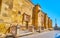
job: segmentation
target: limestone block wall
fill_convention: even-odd
[[[39,20],[38,16],[39,10],[40,12],[39,5],[35,5],[34,9],[33,7],[32,19],[32,24],[34,27],[36,31],[38,28],[38,18]]]
[[[48,16],[46,16],[46,26],[48,30]]]
[[[0,11],[1,13],[1,8],[2,0],[0,0]]]
[[[5,0],[5,1],[3,0],[2,4],[1,15],[2,15],[2,17],[5,17],[3,15],[5,15],[6,17],[10,17],[10,18],[19,14],[18,13],[20,11],[22,15],[23,13],[25,13],[31,16],[30,20],[32,18],[32,9],[34,5],[29,1],[28,0],[18,0],[18,1],[17,0],[14,0],[14,1],[13,0],[10,0],[8,1],[8,0]],[[10,3],[12,3],[12,5],[11,6],[12,6],[12,9],[10,9],[11,7],[10,7]],[[9,16],[9,15],[11,15]],[[10,16],[12,16],[10,17]],[[31,21],[33,21],[31,20]],[[10,8],[9,8],[10,7]]]
[[[44,30],[44,15],[45,15],[41,10],[41,28],[42,26]]]
[[[20,25],[25,25],[25,23],[22,24],[23,16],[24,13],[30,16],[30,19],[29,24],[32,25],[32,13],[34,5],[29,1],[31,0],[2,0],[1,11],[1,20],[2,18],[3,22],[7,22],[12,23],[10,24],[16,23]],[[23,22],[25,22],[24,20]]]

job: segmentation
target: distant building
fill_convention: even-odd
[[[54,30],[60,30],[60,26],[59,28],[57,24],[57,19],[55,19],[55,23]]]

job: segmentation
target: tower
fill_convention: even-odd
[[[57,19],[55,19],[55,27],[57,28],[58,27],[57,24]]]

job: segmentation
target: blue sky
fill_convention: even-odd
[[[53,22],[53,27],[55,24],[55,17],[57,19],[57,23],[60,28],[60,0],[31,0],[34,5],[39,4],[40,5],[42,10],[46,13],[47,13],[47,15],[51,18]]]

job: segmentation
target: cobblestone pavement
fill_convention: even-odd
[[[48,31],[50,32],[46,32],[34,34],[26,36],[20,37],[18,38],[54,38],[56,33],[60,32],[60,31]]]

